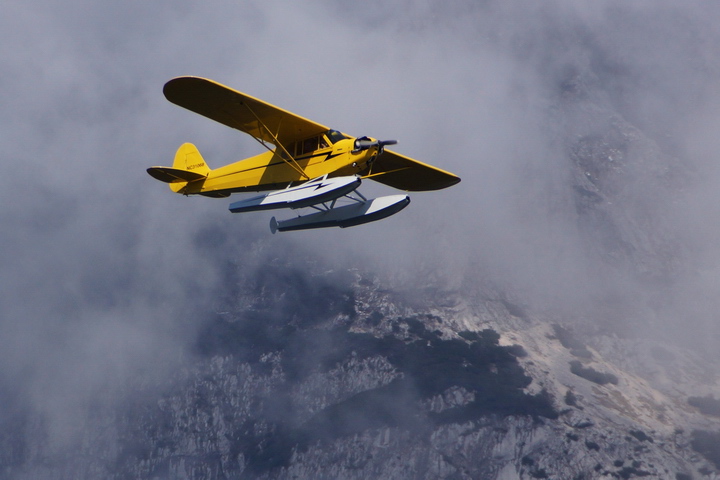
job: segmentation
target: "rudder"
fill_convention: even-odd
[[[185,187],[191,182],[205,179],[211,170],[207,165],[197,148],[192,143],[185,143],[179,147],[174,158],[173,167],[151,167],[146,170],[153,178],[169,184],[171,191],[179,193],[186,193]]]
[[[185,143],[178,148],[175,156],[173,166],[174,169],[185,170],[205,176],[209,173],[211,169],[207,165],[196,146],[190,143]]]

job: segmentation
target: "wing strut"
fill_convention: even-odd
[[[243,104],[252,115],[254,116],[258,123],[268,134],[275,141],[275,145],[280,148],[285,155],[289,158],[287,160],[282,153],[279,157],[294,169],[302,176],[309,180],[311,179],[304,171],[300,165],[296,162],[293,156],[289,153],[285,147],[279,140],[277,136],[273,133],[250,107],[247,103],[243,102]],[[271,152],[273,151],[261,138],[253,136],[260,144]]]
[[[411,167],[401,167],[403,168],[398,168],[393,170],[383,171],[378,173],[374,173],[374,174],[369,172],[368,174],[361,177],[361,178],[366,179],[393,173],[409,169]],[[372,166],[371,165],[370,170],[372,170]]]

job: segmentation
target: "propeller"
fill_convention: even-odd
[[[355,139],[353,152],[357,152],[368,149],[374,147],[378,146],[378,154],[382,153],[386,145],[393,145],[397,144],[397,140],[373,140],[366,136]]]

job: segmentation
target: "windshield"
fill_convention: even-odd
[[[327,134],[326,134],[329,140],[334,144],[338,142],[340,140],[350,138],[336,130],[329,130]]]

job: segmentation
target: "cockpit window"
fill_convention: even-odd
[[[329,130],[326,135],[327,135],[328,139],[334,144],[338,142],[340,140],[349,138],[340,132],[336,130]]]
[[[294,144],[295,155],[298,156],[305,155],[321,149],[327,148],[329,147],[328,140],[325,135],[320,135],[299,141]]]
[[[313,152],[313,151],[317,150],[318,142],[318,137],[313,137],[302,141],[300,154],[304,154]]]

